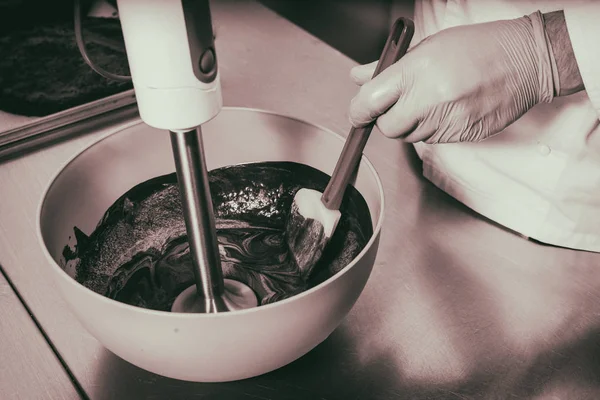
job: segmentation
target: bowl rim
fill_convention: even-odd
[[[361,163],[365,163],[375,179],[380,199],[380,208],[378,218],[371,237],[363,248],[353,260],[334,275],[315,286],[303,292],[273,303],[251,308],[220,313],[209,314],[199,313],[174,313],[170,311],[164,311],[142,308],[117,301],[104,296],[86,287],[74,279],[62,268],[58,264],[49,252],[42,233],[42,214],[48,194],[58,178],[68,166],[94,146],[118,133],[137,125],[145,124],[141,117],[136,117],[133,121],[127,122],[112,129],[67,159],[53,174],[49,182],[46,186],[38,203],[36,214],[36,232],[39,244],[52,269],[59,273],[54,276],[59,276],[70,284],[86,291],[94,298],[102,302],[127,310],[144,314],[167,318],[233,318],[237,316],[259,312],[264,309],[272,309],[284,306],[303,297],[309,296],[314,292],[319,291],[339,279],[357,264],[358,260],[362,258],[371,248],[380,235],[385,211],[385,198],[383,186],[379,175],[373,165],[364,153],[361,157]],[[343,136],[323,126],[290,115],[264,109],[238,106],[223,106],[221,111],[237,111],[264,114],[280,117],[311,126],[328,134],[343,142],[346,140]],[[64,300],[68,303],[65,295],[59,290]]]

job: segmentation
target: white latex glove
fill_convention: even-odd
[[[409,142],[443,143],[448,142],[481,141],[499,132],[519,118],[539,102],[550,102],[559,91],[552,52],[545,31],[541,12],[537,12],[521,18],[449,28],[427,38],[414,47],[399,61],[371,80],[376,63],[355,67],[351,72],[352,79],[362,87],[351,103],[349,113],[352,124],[358,128],[376,120],[379,130],[388,137],[401,138]]]

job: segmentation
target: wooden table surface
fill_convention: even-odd
[[[35,212],[51,176],[69,158],[115,127],[107,128],[0,165],[0,263],[88,397],[95,399],[502,399],[600,399],[600,255],[545,246],[525,240],[477,216],[421,178],[420,166],[410,146],[373,134],[365,151],[382,178],[386,196],[385,220],[376,266],[363,294],[342,325],[321,345],[289,366],[257,378],[225,384],[200,384],[171,380],[142,371],[111,354],[81,327],[51,284],[45,260],[35,234]],[[213,3],[213,12],[225,105],[265,109],[304,119],[345,135],[350,126],[345,111],[356,89],[347,75],[355,62],[255,2],[231,0]],[[35,390],[9,378],[7,391],[36,390],[41,394],[49,376],[41,360],[32,365],[40,379],[22,378],[39,387]],[[70,397],[73,388],[52,386],[61,396]],[[25,318],[18,326],[32,323]]]

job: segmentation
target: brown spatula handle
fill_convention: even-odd
[[[336,210],[340,207],[345,190],[350,180],[360,161],[362,154],[375,122],[361,128],[352,128],[349,133],[331,178],[322,196],[322,202],[329,209]],[[414,25],[411,19],[404,18],[398,18],[394,24],[389,35],[374,73],[373,77],[377,76],[379,73],[400,59],[406,52],[414,33]]]

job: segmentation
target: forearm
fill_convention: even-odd
[[[555,59],[560,90],[556,95],[561,96],[569,95],[584,90],[584,85],[582,79],[573,50],[566,24],[563,11],[561,10],[544,14],[544,24]]]

